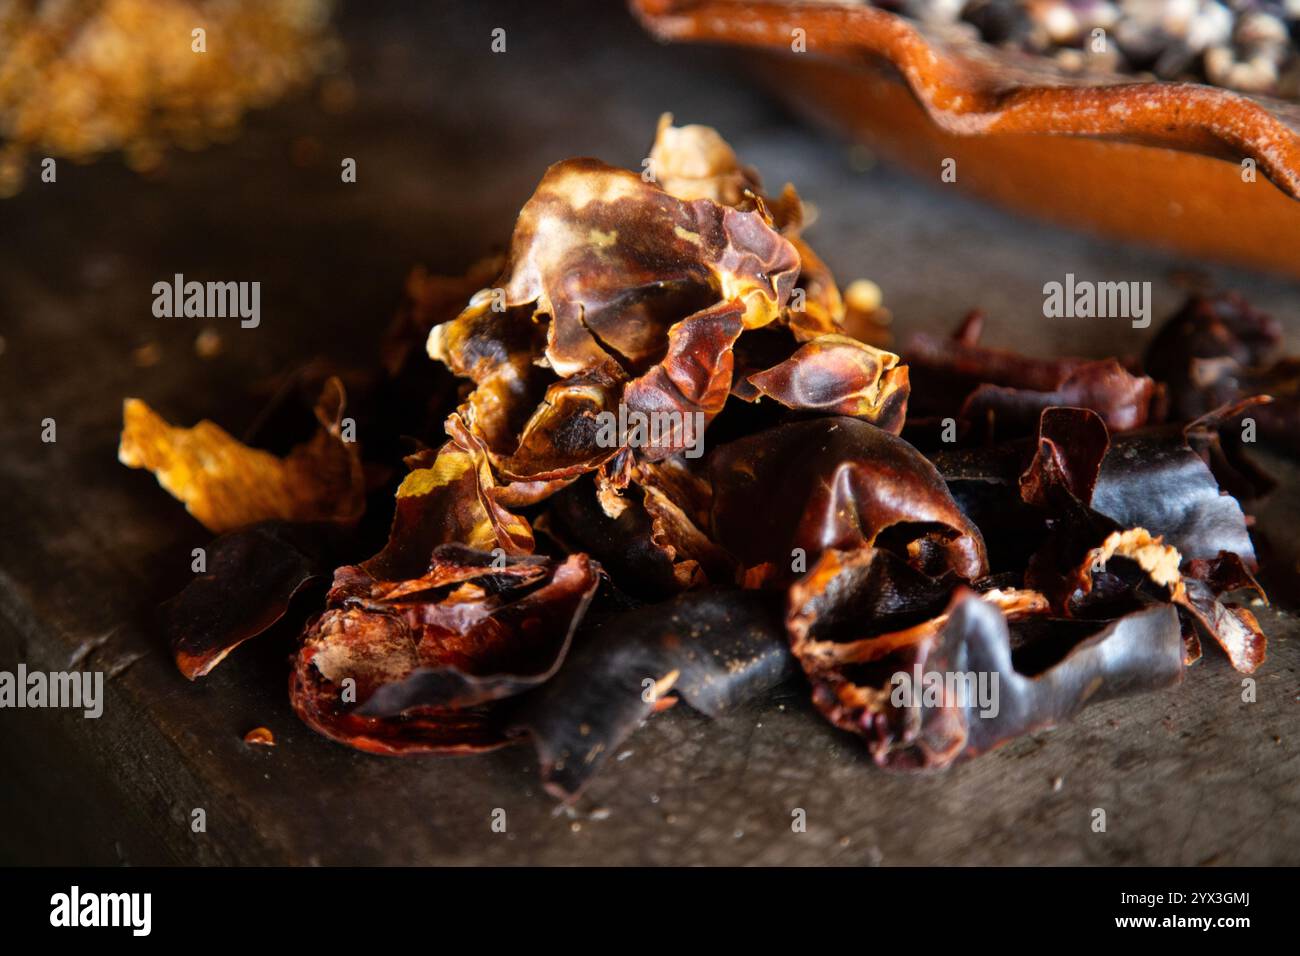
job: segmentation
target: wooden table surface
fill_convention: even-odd
[[[791,179],[821,214],[808,236],[844,282],[863,275],[880,283],[900,329],[946,330],[971,306],[988,309],[987,340],[1044,355],[1134,352],[1150,334],[1119,322],[1042,319],[1042,284],[1065,274],[1154,282],[1157,316],[1179,304],[1178,272],[1194,264],[1059,231],[970,202],[939,183],[914,183],[778,109],[729,54],[652,43],[616,4],[352,4],[339,21],[359,99],[350,113],[330,116],[308,97],[253,115],[234,144],[171,157],[165,176],[143,180],[113,157],[85,167],[62,162],[57,184],[32,183],[0,209],[0,668],[107,671],[105,715],[96,721],[58,711],[0,710],[0,863],[804,864],[1035,863],[1216,864],[1300,863],[1300,626],[1284,609],[1260,613],[1271,642],[1254,703],[1243,703],[1241,678],[1212,650],[1177,689],[1092,707],[1078,720],[937,776],[889,776],[871,766],[858,742],[816,718],[799,683],[716,723],[679,706],[640,729],[572,812],[560,812],[539,787],[530,748],[477,757],[396,760],[358,754],[312,734],[289,711],[285,684],[294,631],[280,627],[238,650],[208,678],[192,685],[178,674],[152,622],[152,608],[186,578],[189,550],[210,538],[147,474],[120,467],[115,454],[122,397],[141,396],[177,423],[210,415],[238,435],[257,413],[256,383],[313,354],[370,362],[411,265],[455,273],[508,236],[514,215],[549,162],[587,154],[638,169],[660,112],[716,126],[772,186]],[[194,354],[200,320],[154,318],[151,286],[174,275],[261,281],[263,319],[257,330],[219,324],[224,351],[207,361]],[[1211,268],[1212,280],[1247,292],[1286,323],[1292,348],[1300,344],[1300,301],[1295,284]],[[1287,481],[1263,514],[1294,528],[1300,497],[1295,471],[1277,463]],[[244,732],[268,725],[280,744],[272,749],[246,747]],[[158,364],[139,369],[131,353],[148,342],[162,349]],[[339,161],[357,158],[358,183],[340,183]],[[507,53],[489,53],[491,29],[507,29]],[[57,420],[57,442],[41,443],[42,419]],[[192,809],[206,810],[207,833],[191,832]],[[1107,810],[1107,833],[1089,827],[1096,807]],[[507,832],[490,829],[494,809],[507,810]],[[791,831],[794,809],[807,811],[807,832]]]

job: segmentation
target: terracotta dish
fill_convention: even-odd
[[[763,51],[759,75],[795,107],[854,136],[891,161],[939,183],[945,159],[956,159],[956,186],[1012,208],[1121,239],[1155,244],[1198,256],[1300,276],[1300,106],[1192,83],[1141,81],[1127,75],[1071,76],[1047,59],[993,47],[950,32],[931,29],[874,7],[820,2],[746,2],[742,0],[632,0],[644,25],[660,39],[745,46]]]

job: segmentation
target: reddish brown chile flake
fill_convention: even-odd
[[[1048,506],[1052,495],[1058,491],[1075,500],[1090,501],[1109,445],[1109,437],[1106,427],[1099,416],[1085,409],[1067,408],[1050,408],[1043,411],[1040,419],[1038,441],[1035,456],[1029,467],[1020,477],[1020,494],[1027,504],[1042,507]]]
[[[842,335],[823,335],[803,345],[783,362],[765,371],[750,374],[746,379],[758,392],[792,409],[858,417],[895,434],[902,432],[910,391],[907,366],[901,364],[898,356]]]
[[[157,477],[159,484],[181,500],[194,517],[215,534],[236,531],[265,521],[310,522],[334,521],[344,526],[355,525],[364,510],[365,480],[356,443],[344,436],[345,389],[339,378],[330,377],[321,390],[313,411],[318,425],[314,435],[282,458],[241,443],[212,421],[203,421],[191,428],[173,428],[142,401],[129,398],[124,404],[124,423],[119,446],[119,460],[130,467],[147,469]]]
[[[1191,421],[1252,391],[1251,379],[1260,376],[1277,355],[1282,339],[1281,325],[1273,318],[1250,306],[1241,295],[1231,293],[1212,296],[1193,296],[1163,324],[1148,346],[1143,362],[1145,371],[1164,382],[1169,392],[1171,410],[1180,421]]]

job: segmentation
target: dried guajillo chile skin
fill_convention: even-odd
[[[565,377],[612,364],[635,376],[657,361],[671,328],[693,313],[723,301],[740,303],[746,327],[760,327],[775,319],[791,291],[799,265],[796,249],[768,225],[761,210],[743,211],[705,199],[683,201],[634,173],[591,160],[569,160],[551,167],[519,215],[506,271],[498,281],[507,308],[528,307],[547,319],[545,352],[555,374]],[[445,340],[454,326],[431,337],[430,350],[435,357],[454,353]]]
[[[190,429],[170,428],[141,402],[127,401],[120,456],[125,463],[152,470],[206,527],[224,532],[204,548],[205,568],[178,594],[159,606],[160,623],[180,672],[191,681],[206,675],[239,645],[274,625],[288,610],[294,596],[316,578],[327,574],[335,560],[358,535],[357,525],[365,508],[366,482],[356,444],[342,439],[341,424],[347,399],[341,380],[331,374],[315,384],[314,429],[283,458],[239,442],[210,421]],[[278,416],[295,435],[311,420],[289,395],[281,395],[263,413],[263,438],[266,419]]]
[[[1019,479],[1035,453],[1032,440],[1026,439],[970,448],[947,446],[931,451],[927,455],[943,478],[954,500],[962,512],[980,531],[986,545],[990,575],[1012,574],[1019,580],[1033,553],[1040,545],[1047,531],[1041,511],[1026,503],[1020,493]]]
[[[479,753],[504,747],[512,742],[501,726],[499,716],[487,708],[420,711],[388,719],[364,717],[339,705],[341,690],[323,678],[300,654],[289,677],[289,700],[300,720],[318,734],[358,750],[385,756],[401,756],[436,753]]]
[[[478,292],[488,286],[504,267],[504,256],[485,256],[476,262],[461,276],[430,275],[424,268],[416,268],[407,277],[403,301],[384,333],[381,343],[381,352],[384,368],[391,377],[397,377],[413,361],[427,373],[428,368],[422,353],[431,329],[454,318],[464,310],[466,303]],[[494,347],[490,335],[483,338],[489,348]]]
[[[896,356],[840,335],[844,306],[830,272],[800,238],[803,208],[790,186],[776,200],[762,196],[756,175],[742,167],[718,134],[704,127],[674,128],[665,116],[650,156],[658,181],[589,160],[574,160],[552,166],[520,213],[506,266],[493,288],[481,291],[458,318],[431,330],[428,353],[478,385],[459,411],[470,433],[483,440],[494,468],[511,481],[555,481],[605,466],[620,449],[597,440],[596,416],[623,404],[634,413],[663,416],[674,423],[666,439],[638,444],[637,460],[661,461],[688,446],[681,421],[699,415],[705,425],[720,412],[736,383],[733,351],[743,335],[769,326],[786,331],[794,347],[746,373],[760,373],[769,396],[791,408],[851,413],[898,431],[907,402],[907,378]],[[544,401],[537,393],[539,364],[552,376]],[[801,292],[797,307],[790,302],[793,289]],[[745,382],[751,400],[760,390]]]
[[[712,527],[714,538],[760,580],[789,580],[795,549],[801,549],[810,564],[825,550],[874,547],[883,534],[897,547],[908,548],[913,560],[950,568],[967,580],[981,577],[987,570],[985,547],[978,529],[962,514],[933,465],[905,441],[876,426],[848,417],[826,417],[786,424],[717,448],[710,457],[710,477],[713,490]]]
[[[966,474],[956,480],[969,489],[957,499],[980,502],[976,517],[991,522],[1017,521],[1035,546],[1024,568],[1026,585],[1048,594],[1058,615],[1097,617],[1139,600],[1136,591],[1148,579],[1166,591],[1161,598],[1184,608],[1224,649],[1235,668],[1251,673],[1263,660],[1266,641],[1250,611],[1222,600],[1232,591],[1247,590],[1263,596],[1249,572],[1256,562],[1243,511],[1231,496],[1222,493],[1206,462],[1189,445],[1184,428],[1167,426],[1116,436],[1112,445],[1098,415],[1086,409],[1062,408],[1043,412],[1034,457],[1012,487],[1007,461],[1024,458],[1023,448],[992,449],[984,453],[983,496],[970,495],[972,455],[939,461],[966,465]],[[1102,555],[1138,562],[1143,573],[1126,579],[1096,565]],[[1188,661],[1199,657],[1199,643],[1189,629]],[[1226,571],[1201,581],[1201,575],[1217,569],[1222,561]],[[1035,512],[1044,524],[1032,534]],[[990,536],[1006,529],[986,527]]]
[[[770,366],[757,368],[772,398],[790,408],[819,407],[827,396],[808,386],[828,359],[846,370],[844,388],[833,398],[853,413],[899,427],[906,407],[906,373],[893,355],[834,335],[843,307],[828,270],[797,237],[803,212],[791,189],[774,202],[757,194],[757,179],[734,176],[734,158],[709,166],[690,184],[691,163],[674,170],[672,150],[656,151],[669,164],[671,189],[590,160],[553,166],[521,213],[505,268],[493,288],[472,297],[469,309],[429,333],[429,353],[477,386],[447,423],[448,443],[410,457],[388,547],[356,569],[339,569],[329,611],[309,629],[294,682],[296,704],[318,730],[372,749],[414,751],[460,746],[448,726],[448,712],[484,719],[465,746],[484,746],[491,722],[481,685],[443,667],[416,667],[364,693],[365,702],[345,712],[307,660],[329,664],[331,647],[370,649],[397,673],[406,658],[391,649],[401,631],[385,606],[428,584],[418,566],[421,556],[454,540],[519,557],[535,546],[529,522],[514,509],[539,507],[550,538],[620,558],[630,569],[663,571],[661,593],[735,578],[731,558],[709,538],[709,484],[680,463],[687,436],[671,429],[664,441],[632,448],[597,440],[598,419],[621,404],[634,411],[710,420],[723,408],[735,382],[733,349],[742,335],[775,323],[793,338],[793,347]],[[808,307],[796,314],[786,306],[804,264],[802,298]],[[372,595],[371,578],[400,580],[399,591]],[[523,683],[494,675],[489,684],[514,694]],[[641,544],[613,540],[605,525]]]
[[[899,364],[898,356],[842,335],[823,335],[800,346],[789,358],[767,370],[750,374],[746,380],[757,392],[790,408],[861,418],[897,435],[903,430],[910,390],[907,367]]]
[[[1052,728],[1072,718],[1087,704],[1119,696],[1153,691],[1180,682],[1183,670],[1183,647],[1177,614],[1171,605],[1152,605],[1098,626],[1095,632],[1081,639],[1068,636],[1068,649],[1060,659],[1039,671],[1020,668],[1006,615],[994,604],[969,591],[958,592],[941,628],[906,648],[894,663],[896,672],[918,675],[997,675],[996,695],[980,700],[979,692],[967,693],[955,687],[943,687],[936,706],[899,706],[898,701],[912,701],[887,683],[874,694],[864,693],[854,716],[876,763],[893,770],[937,768],[984,753],[1025,734]],[[1069,624],[1057,624],[1056,633],[1070,630]]]
[[[1257,565],[1244,511],[1233,496],[1222,493],[1214,474],[1201,456],[1188,445],[1183,428],[1168,426],[1115,437],[1101,464],[1098,480],[1088,503],[1094,509],[1126,527],[1141,526],[1159,534],[1187,560],[1211,559],[1226,551],[1235,554],[1252,570]]]
[[[883,709],[889,693],[887,683],[903,662],[910,668],[914,655],[936,639],[948,619],[944,609],[964,583],[952,569],[935,576],[911,566],[904,557],[872,547],[848,550],[827,549],[807,573],[788,587],[786,598],[786,626],[792,651],[812,685],[812,702],[830,722],[841,729],[872,738],[874,721],[895,719]],[[1049,609],[1046,598],[1032,590],[989,588],[987,598],[1015,615],[1043,614]]]
[[[1281,325],[1272,317],[1250,306],[1239,294],[1225,293],[1212,296],[1192,296],[1178,313],[1166,321],[1152,341],[1144,357],[1144,370],[1166,384],[1174,417],[1187,422],[1251,396],[1270,395],[1272,402],[1248,409],[1256,423],[1260,440],[1295,458],[1300,455],[1300,358],[1278,355],[1282,341]]]
[[[741,164],[730,146],[711,127],[696,125],[673,127],[671,114],[662,114],[648,158],[655,180],[666,192],[686,202],[704,198],[742,211],[761,210],[785,239],[789,241],[798,253],[800,266],[794,287],[801,292],[798,308],[787,304],[774,321],[801,343],[826,334],[839,334],[846,312],[837,284],[827,265],[800,236],[805,224],[805,208],[793,186],[787,183],[777,197],[766,195],[756,170]]]
[[[1270,316],[1254,308],[1238,293],[1223,293],[1215,295],[1193,295],[1161,325],[1148,347],[1143,359],[1143,370],[1165,384],[1168,391],[1171,415],[1178,420],[1190,421],[1242,397],[1242,374],[1250,375],[1271,362],[1282,342],[1282,326]]]
[[[1090,473],[1100,458],[1090,493],[1075,496],[1122,527],[1143,527],[1161,536],[1188,559],[1211,558],[1226,550],[1239,555],[1250,569],[1256,562],[1244,510],[1231,495],[1223,494],[1216,476],[1206,462],[1207,452],[1191,447],[1195,426],[1164,425],[1111,436],[1099,456],[1097,422],[1075,409],[1054,409],[1043,415],[1052,447],[1066,450],[1074,466]],[[1041,512],[1028,504],[1022,483],[1043,480],[1027,474],[1038,446],[1036,442],[1018,441],[977,448],[936,450],[930,456],[965,514],[981,528],[990,550],[992,569],[996,572],[1021,569],[1045,532]],[[1076,430],[1068,426],[1071,417],[1084,423]]]
[[[1075,358],[1039,359],[978,345],[983,315],[973,311],[949,339],[919,333],[912,336],[902,354],[909,367],[914,392],[913,411],[916,420],[909,422],[907,436],[928,447],[937,420],[951,416],[959,425],[959,438],[966,443],[1001,441],[1034,434],[1043,409],[1055,406],[1087,407],[1099,414],[1111,433],[1127,431],[1158,420],[1163,412],[1163,396],[1155,380],[1130,372],[1116,359],[1090,360]]]
[[[1023,587],[990,586],[979,596],[969,594],[950,570],[943,576],[927,575],[892,553],[867,549],[827,550],[809,572],[789,588],[787,622],[793,651],[813,685],[813,702],[834,725],[864,737],[875,760],[883,766],[901,768],[942,767],[959,758],[976,755],[1020,735],[1065,721],[1092,699],[1159,687],[1178,679],[1183,663],[1182,627],[1165,586],[1178,585],[1177,556],[1144,533],[1106,538],[1094,549],[1093,516],[1108,533],[1115,523],[1087,512],[1074,496],[1091,494],[1107,444],[1099,417],[1082,409],[1064,409],[1048,415],[1032,465],[1019,475],[1004,467],[1000,479],[1034,511],[1050,511],[1056,530],[1046,520],[1037,559],[1057,546],[1068,555],[1082,552],[1078,566],[1065,562],[1055,594],[1043,591],[1031,574]],[[916,681],[929,671],[941,678],[951,674],[997,675],[996,713],[973,699],[959,700],[949,688],[928,706],[900,703],[894,692],[898,673]],[[1151,596],[1135,594],[1116,611],[1116,596],[1088,610],[1113,612],[1098,620],[1059,620],[1080,609],[1069,603],[1076,590],[1092,591],[1096,576],[1109,572],[1115,555],[1140,563],[1139,581],[1154,578]],[[1028,659],[1047,660],[1043,668],[1015,667],[1007,622],[1035,624],[1038,638]],[[1080,528],[1079,543],[1058,538]]]
[[[651,520],[643,506],[632,497],[617,517],[610,517],[601,506],[590,478],[586,478],[557,494],[550,500],[544,529],[568,549],[591,554],[625,590],[640,600],[653,601],[670,597],[680,589],[672,558],[652,541]]]
[[[567,483],[598,468],[615,457],[621,449],[618,443],[602,442],[600,415],[616,414],[624,384],[620,376],[611,374],[608,369],[598,369],[561,380],[548,387],[544,398],[523,426],[513,451],[508,455],[493,456],[493,463],[500,474],[512,482],[534,482],[559,483]],[[473,435],[474,428],[470,424],[468,430]]]
[[[573,800],[605,762],[645,719],[679,697],[694,709],[714,718],[784,682],[797,672],[787,644],[778,595],[766,592],[710,589],[688,592],[664,603],[645,606],[609,616],[584,627],[565,666],[549,683],[511,704],[510,732],[529,736],[538,750],[545,788],[559,799]]]
[[[471,380],[476,388],[466,397],[462,413],[474,422],[478,434],[494,453],[507,456],[517,448],[519,436],[556,377],[536,362],[545,346],[545,327],[533,321],[530,308],[522,307],[498,310],[494,290],[484,289],[474,295],[465,310],[427,331],[429,352],[454,375]]]
[[[1200,426],[1199,421],[1186,426],[1161,426],[1116,436],[1111,441],[1099,419],[1088,410],[1063,408],[1045,411],[1040,424],[1038,453],[1020,480],[1022,498],[1031,503],[1048,499],[1054,488],[1060,501],[1073,501],[1112,521],[1119,528],[1143,528],[1161,538],[1164,544],[1177,549],[1183,561],[1208,561],[1230,552],[1245,569],[1255,569],[1256,559],[1243,509],[1233,497],[1222,492],[1205,456],[1189,443]],[[1071,463],[1068,469],[1058,464],[1066,459]]]
[[[591,160],[574,160],[552,166],[520,213],[505,272],[455,320],[432,329],[428,353],[478,384],[460,412],[470,431],[484,439],[494,466],[510,479],[526,481],[572,478],[601,466],[621,449],[600,438],[596,417],[624,403],[631,411],[649,414],[668,412],[676,423],[699,414],[705,423],[720,411],[732,384],[732,348],[743,329],[767,325],[782,315],[801,265],[797,249],[775,229],[761,200],[741,210],[704,198],[683,200],[638,175]],[[681,451],[687,443],[679,423],[666,439],[642,444],[637,454],[652,461]],[[543,401],[536,393],[538,365],[544,363],[553,379]],[[503,422],[517,422],[525,421],[514,442]]]
[[[988,541],[1004,535],[1011,522],[1028,513],[1026,496],[1042,498],[1034,489],[1048,482],[1048,463],[1063,450],[1068,456],[1066,467],[1084,473],[1084,483],[1063,482],[1079,500],[1123,527],[1142,527],[1162,536],[1188,559],[1216,557],[1221,550],[1235,552],[1250,568],[1256,563],[1244,512],[1234,498],[1223,493],[1205,459],[1189,445],[1185,427],[1175,425],[1161,426],[1100,439],[1099,420],[1082,409],[1051,409],[1042,416],[1043,433],[1038,443],[1010,442],[984,448],[937,451],[930,455],[957,500],[979,525],[999,529],[997,534],[985,530]],[[1053,452],[1041,451],[1045,442]]]
[[[1053,406],[1081,406],[1097,411],[1111,430],[1119,432],[1141,427],[1153,419],[1152,408],[1158,397],[1158,388],[1151,380],[1133,375],[1114,359],[1105,359],[1080,366],[1066,377],[1051,391],[1039,393],[988,384],[982,385],[968,396],[959,413],[960,420],[984,427],[989,437],[1030,433],[1042,411]]]
[[[1034,458],[1018,480],[1021,498],[1032,506],[1051,507],[1055,498],[1086,502],[1091,501],[1110,445],[1110,435],[1100,416],[1085,409],[1063,408],[1047,408],[1041,414],[1038,426],[1038,440]]]
[[[1189,611],[1199,625],[1215,639],[1236,669],[1244,673],[1252,673],[1265,660],[1267,640],[1255,617],[1248,609],[1225,600],[1225,595],[1234,592],[1250,592],[1261,601],[1266,599],[1263,589],[1245,569],[1236,555],[1225,552],[1213,562],[1203,563],[1195,562],[1183,577],[1184,593],[1179,603]],[[1221,572],[1220,568],[1232,568],[1230,573]]]
[[[160,607],[160,622],[181,672],[191,680],[206,675],[237,646],[272,626],[285,615],[294,596],[319,577],[326,577],[343,556],[367,538],[368,528],[353,528],[351,513],[346,520],[321,522],[275,519],[225,533],[206,546],[207,570]],[[264,446],[297,444],[299,448],[333,456],[335,444],[346,450],[347,469],[357,489],[363,487],[356,447],[339,441],[335,435],[345,399],[340,374],[346,374],[348,383],[347,410],[361,432],[373,438],[366,445],[368,453],[385,444],[390,431],[418,430],[430,414],[446,415],[443,391],[450,378],[422,368],[418,383],[409,359],[412,333],[406,326],[411,323],[422,327],[417,345],[422,345],[430,323],[454,317],[461,303],[449,306],[479,279],[472,273],[467,279],[420,275],[419,321],[410,315],[395,323],[386,339],[393,360],[384,371],[341,373],[328,363],[311,362],[273,380],[274,392],[247,439]],[[256,481],[259,466],[243,455],[215,458],[204,468],[225,467],[231,481]],[[314,395],[317,436],[308,440],[300,401]],[[305,494],[320,481],[315,479],[298,494]],[[340,497],[340,506],[350,500],[351,493]]]
[[[672,427],[666,436],[642,444],[637,450],[638,458],[649,461],[658,461],[696,445],[694,437],[687,434],[687,422],[703,421],[705,425],[722,410],[731,389],[733,365],[732,348],[744,328],[745,310],[741,302],[725,302],[681,321],[669,331],[665,360],[628,384],[623,393],[623,400],[629,410],[652,416],[665,414]]]
[[[566,655],[573,634],[599,584],[599,569],[582,554],[560,561],[539,557],[499,558],[491,554],[451,545],[436,548],[427,574],[409,581],[378,581],[361,566],[338,569],[325,612],[309,624],[297,657],[291,688],[295,709],[312,727],[338,741],[367,751],[397,753],[472,750],[504,743],[489,704],[540,685],[553,676]]]
[[[708,535],[713,494],[712,488],[703,472],[678,456],[659,462],[641,462],[634,467],[629,492],[640,492],[643,507],[649,519],[650,542],[671,561],[678,588],[685,589],[712,584],[721,586],[735,583],[737,569],[734,559]]]
[[[344,532],[334,523],[306,524],[276,521],[221,535],[206,547],[206,570],[159,608],[160,620],[179,670],[192,681],[207,674],[240,644],[270,628],[285,615],[294,596],[319,577],[328,575],[345,541]]]

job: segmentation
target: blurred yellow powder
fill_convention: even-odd
[[[0,196],[11,196],[21,188],[23,166],[30,156],[66,157],[81,162],[120,148],[131,168],[144,173],[158,166],[168,145],[194,149],[231,138],[245,110],[268,105],[337,65],[340,48],[329,27],[332,0],[37,0],[0,5]]]

